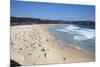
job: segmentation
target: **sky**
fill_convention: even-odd
[[[81,5],[67,4],[48,3],[38,2],[32,2],[18,1],[11,1],[11,16],[18,17],[24,17],[37,18],[44,19],[59,20],[64,20],[79,21],[95,21],[95,6],[85,5]]]

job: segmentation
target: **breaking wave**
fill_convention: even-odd
[[[69,34],[73,35],[73,39],[80,41],[81,40],[86,40],[90,39],[95,38],[95,30],[94,29],[82,28],[78,26],[72,25],[68,25],[63,28],[57,29],[56,30],[58,31],[65,32]]]

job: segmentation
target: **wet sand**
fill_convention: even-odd
[[[11,26],[11,59],[14,60],[22,65],[27,65],[42,64],[49,64],[64,63],[80,62],[90,62],[95,61],[95,57],[94,54],[90,54],[85,52],[81,50],[68,45],[67,43],[62,43],[57,39],[49,32],[47,30],[47,25],[22,25],[18,26]],[[60,45],[63,44],[63,46]]]

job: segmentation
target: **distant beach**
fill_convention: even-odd
[[[45,24],[42,25],[36,24],[32,25],[25,25],[11,26],[11,59],[21,64],[22,65],[30,65],[39,64],[43,64],[62,63],[83,62],[90,62],[95,61],[95,55],[81,50],[78,48],[71,46],[70,47],[70,43],[64,42],[65,41],[61,40],[60,39],[55,37],[53,33],[51,33],[49,29],[48,30],[49,25]]]

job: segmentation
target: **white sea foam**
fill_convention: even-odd
[[[80,28],[74,25],[67,25],[69,26],[64,28],[67,30],[73,30],[78,29]]]
[[[78,40],[82,40],[91,39],[95,37],[95,30],[91,29],[81,28],[77,26],[73,25],[69,25],[64,28],[62,29],[56,29],[57,31],[68,32],[66,33],[74,35],[73,39]]]

